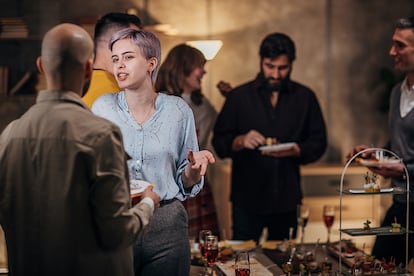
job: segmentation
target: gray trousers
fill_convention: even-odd
[[[179,200],[175,200],[156,209],[154,214],[150,222],[148,231],[134,244],[134,263],[135,275],[150,276],[150,275],[159,276],[168,275],[189,276],[191,258],[188,234],[188,221],[187,214],[183,206]]]

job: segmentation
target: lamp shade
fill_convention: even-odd
[[[207,60],[212,60],[216,55],[222,46],[223,44],[221,40],[198,40],[194,41],[187,41],[187,44],[191,46],[196,48],[201,51]]]

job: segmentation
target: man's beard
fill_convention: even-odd
[[[263,80],[263,86],[266,91],[271,92],[282,92],[286,91],[288,84],[289,80],[289,76],[287,76],[287,77],[283,79],[279,79],[277,83],[273,83],[275,79],[271,78],[270,77]]]
[[[265,86],[264,86],[267,91],[280,91],[282,84],[282,80],[279,80],[279,81],[275,83],[273,78],[269,78],[265,79]]]

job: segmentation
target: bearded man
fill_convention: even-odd
[[[318,160],[326,150],[327,142],[325,122],[317,99],[314,92],[303,85],[291,80],[292,65],[295,58],[295,45],[290,37],[281,33],[274,33],[265,37],[260,46],[260,72],[255,79],[233,89],[226,94],[226,101],[216,121],[212,143],[217,154],[222,158],[232,157],[232,185],[231,189],[233,236],[235,240],[259,240],[264,227],[268,227],[268,240],[283,240],[289,238],[289,228],[295,229],[292,237],[296,237],[297,221],[297,209],[303,197],[300,185],[300,166]],[[272,147],[261,147],[269,144],[277,144]]]

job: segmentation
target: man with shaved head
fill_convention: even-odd
[[[22,117],[10,123],[0,136],[0,223],[5,233],[8,253],[9,275],[133,275],[132,243],[145,229],[154,210],[159,204],[159,196],[148,187],[143,193],[141,202],[131,208],[128,174],[121,132],[118,127],[106,120],[92,114],[81,98],[83,84],[91,76],[92,66],[93,43],[88,33],[78,26],[71,24],[61,24],[48,31],[43,39],[41,55],[37,61],[38,69],[45,75],[47,89],[39,92],[36,102]]]

